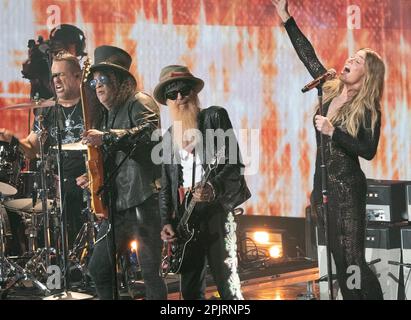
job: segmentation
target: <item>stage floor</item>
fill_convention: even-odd
[[[297,261],[290,261],[279,263],[266,262],[266,263],[246,268],[240,269],[240,276],[243,295],[246,300],[288,300],[307,299],[303,296],[307,293],[307,283],[311,283],[314,295],[318,298],[318,286],[315,282],[318,278],[318,269],[315,262],[303,260]],[[40,300],[44,297],[29,282],[25,282],[14,288],[7,294],[6,300]],[[144,296],[144,286],[142,281],[134,281],[132,288],[133,299],[129,296],[130,290],[122,287],[120,298],[123,300],[141,300]],[[179,291],[179,275],[169,275],[166,279],[169,293],[168,300],[177,300],[181,299]],[[206,298],[212,300],[219,299],[218,293],[211,277],[207,275],[207,281]],[[93,294],[93,290],[90,289],[82,292]]]

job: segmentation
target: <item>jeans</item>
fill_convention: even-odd
[[[167,299],[167,288],[159,273],[161,258],[161,252],[162,244],[160,236],[160,219],[158,207],[158,196],[154,195],[136,207],[130,208],[124,211],[116,212],[114,218],[116,251],[118,255],[123,253],[127,248],[131,240],[137,239],[138,245],[138,257],[146,290],[146,299],[151,300],[158,300]],[[103,300],[109,300],[113,298],[113,286],[112,279],[113,275],[112,252],[112,232],[107,233],[109,226],[109,222],[105,219],[101,225],[97,238],[97,242],[94,249],[93,254],[88,267],[90,274],[95,284],[98,297]]]

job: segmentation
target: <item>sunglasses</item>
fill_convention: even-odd
[[[98,84],[99,83],[103,84],[101,85],[108,84],[110,82],[108,77],[103,75],[101,76],[100,76],[96,79],[94,79],[90,80],[89,84],[92,89],[95,90]]]
[[[165,94],[165,98],[171,100],[176,100],[178,96],[178,92],[179,93],[181,94],[181,97],[185,97],[189,95],[191,93],[192,89],[191,87],[187,86],[182,88],[181,89],[168,92]]]

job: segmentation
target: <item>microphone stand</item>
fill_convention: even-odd
[[[59,203],[60,211],[60,222],[61,244],[61,254],[60,261],[61,269],[63,273],[63,286],[62,284],[63,291],[67,291],[69,284],[69,278],[67,265],[68,249],[67,221],[65,205],[64,180],[63,171],[64,173],[64,165],[62,157],[62,138],[61,131],[62,129],[59,124],[59,113],[63,113],[62,106],[58,104],[58,100],[56,92],[54,89],[52,71],[51,72],[52,62],[52,53],[50,49],[47,50],[48,61],[50,76],[50,87],[52,88],[55,104],[53,108],[54,116],[54,125],[56,129],[57,151],[56,159],[57,164],[58,188],[58,192],[60,195]]]
[[[324,138],[322,133],[320,133],[320,141],[321,163],[321,174],[322,196],[322,203],[321,208],[322,214],[324,221],[325,239],[327,259],[328,288],[328,294],[330,300],[334,300],[332,272],[331,250],[329,244],[329,227],[328,204],[327,176],[327,171],[325,159],[325,153],[324,151],[325,147],[324,142]],[[323,93],[322,86],[324,82],[321,82],[317,87],[318,94],[319,110],[321,116],[323,116]]]
[[[61,287],[62,291],[52,296],[44,298],[43,300],[61,300],[90,299],[91,296],[75,292],[74,296],[72,292],[68,291],[69,285],[70,285],[68,267],[68,245],[67,222],[67,217],[65,205],[65,197],[64,178],[63,174],[64,170],[64,162],[62,156],[62,138],[61,131],[64,129],[59,126],[59,112],[63,114],[62,106],[58,104],[58,100],[56,92],[54,89],[53,80],[51,69],[52,59],[52,52],[48,49],[48,58],[51,86],[55,100],[55,104],[53,108],[54,116],[54,125],[56,129],[57,151],[56,159],[57,161],[58,189],[60,196],[59,202],[60,210],[60,222],[61,244],[61,254],[60,261],[61,271],[63,272],[62,283]]]
[[[110,174],[108,174],[103,185],[96,192],[97,196],[100,196],[103,192],[106,194],[108,201],[108,213],[109,227],[107,233],[107,237],[110,230],[112,233],[112,243],[113,249],[111,253],[111,258],[113,262],[112,271],[112,279],[113,289],[112,296],[115,301],[119,299],[118,285],[117,272],[117,253],[115,237],[115,230],[114,226],[115,220],[113,206],[112,196],[111,192],[111,188],[118,173],[120,169],[125,162],[137,148],[138,144],[136,141],[133,146],[119,164],[114,167]],[[96,242],[96,243],[100,240],[97,240]]]

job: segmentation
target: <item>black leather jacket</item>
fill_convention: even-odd
[[[160,121],[159,115],[147,108],[134,97],[130,97],[122,107],[112,109],[105,114],[101,129],[106,132],[103,138],[103,148],[105,157],[104,162],[104,171],[106,176],[111,173],[114,167],[118,165],[135,146],[135,148],[128,159],[123,163],[115,179],[115,185],[113,197],[115,200],[116,210],[121,211],[139,205],[153,194],[158,192],[161,173],[161,167],[152,163],[151,159],[151,150],[159,142],[151,141],[152,132],[159,127]],[[151,102],[156,103],[151,98]]]
[[[216,197],[214,201],[218,201],[226,212],[228,213],[251,197],[251,194],[248,188],[242,172],[244,168],[235,136],[232,131],[231,138],[231,144],[229,138],[224,139],[226,159],[229,159],[230,145],[232,150],[236,150],[236,158],[231,163],[227,160],[212,171],[209,181],[215,189]],[[175,217],[179,217],[182,213],[178,211],[178,189],[182,182],[182,167],[179,160],[177,152],[172,142],[172,129],[171,127],[163,137],[163,157],[164,161],[162,168],[161,188],[159,196],[160,212],[163,225],[171,223]],[[199,153],[204,169],[207,168],[204,159],[210,159],[219,148],[217,139],[211,140],[213,147],[207,147],[206,144],[208,140],[205,138],[207,134],[207,129],[221,129],[225,131],[232,129],[232,125],[226,110],[221,107],[214,106],[201,110],[198,117],[199,129],[201,131],[203,139],[203,153]]]

